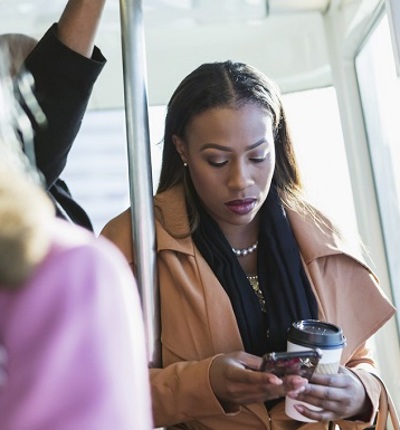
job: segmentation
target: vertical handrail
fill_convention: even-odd
[[[152,182],[150,140],[148,113],[147,86],[143,18],[141,0],[120,0],[120,6],[124,85],[129,183],[131,206],[131,217],[135,259],[137,267],[137,281],[142,303],[149,364],[150,368],[159,366],[161,362],[160,341],[159,305],[156,270],[155,240],[155,232],[152,195],[153,197]]]

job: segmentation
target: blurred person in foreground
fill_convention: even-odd
[[[105,239],[97,238],[86,230],[55,217],[54,207],[47,195],[37,184],[37,175],[28,168],[18,137],[13,133],[12,118],[14,112],[12,96],[3,97],[8,90],[7,86],[0,85],[1,114],[0,119],[0,430],[69,430],[74,429],[97,430],[148,430],[152,428],[151,407],[143,322],[139,299],[134,279],[128,265],[118,250]]]

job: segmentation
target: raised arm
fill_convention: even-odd
[[[25,66],[33,75],[35,82],[35,94],[47,118],[47,127],[40,127],[33,123],[35,130],[35,148],[37,165],[44,175],[49,189],[60,176],[66,164],[68,154],[79,130],[91,95],[93,86],[105,63],[105,59],[98,49],[94,47],[94,40],[106,0],[69,0],[58,23],[53,25],[42,38],[26,60]]]
[[[78,53],[86,57],[90,58],[93,52],[95,35],[98,27],[103,9],[105,4],[105,0],[70,0],[63,12],[58,24],[58,28],[57,32],[58,38],[63,44]]]

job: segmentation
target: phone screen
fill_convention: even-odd
[[[265,372],[272,373],[279,377],[283,377],[289,375],[299,375],[305,378],[310,379],[321,357],[321,353],[317,348],[316,350],[289,352],[276,352],[265,354],[261,365],[260,370]]]

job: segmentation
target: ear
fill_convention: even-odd
[[[186,151],[186,145],[182,138],[181,138],[177,135],[173,134],[175,135],[172,135],[172,140],[175,147],[182,160],[183,164],[187,162]]]

